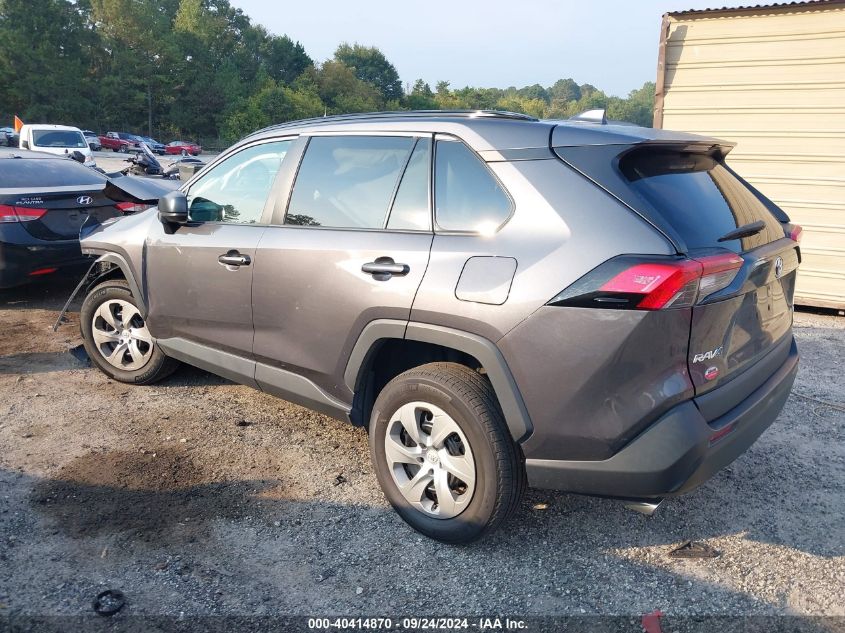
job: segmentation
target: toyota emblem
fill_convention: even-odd
[[[78,204],[83,205],[90,205],[93,201],[92,197],[90,196],[79,196],[76,200]]]
[[[783,261],[781,257],[777,257],[776,261],[775,262],[775,274],[776,278],[780,278],[782,274],[783,270]]]

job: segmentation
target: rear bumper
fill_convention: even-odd
[[[533,487],[562,490],[585,494],[625,498],[646,498],[676,495],[690,491],[704,482],[743,453],[770,426],[782,409],[788,397],[798,369],[798,352],[793,338],[788,356],[781,366],[761,385],[736,406],[718,418],[708,423],[692,401],[686,401],[674,407],[611,458],[598,461],[581,461],[528,459],[526,463],[529,485]]]
[[[21,226],[9,224],[0,230],[0,288],[8,288],[24,284],[38,277],[30,273],[50,267],[60,269],[85,265],[91,261],[90,257],[82,254],[79,241],[75,240],[50,241],[34,239]]]

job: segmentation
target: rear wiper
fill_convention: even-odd
[[[727,233],[716,241],[721,242],[728,241],[752,236],[762,231],[766,225],[764,221],[760,220],[741,226]]]

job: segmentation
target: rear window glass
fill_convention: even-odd
[[[784,237],[783,228],[762,202],[735,176],[719,161],[708,155],[685,152],[657,151],[633,151],[622,159],[619,167],[636,192],[650,203],[664,216],[690,248],[699,248],[719,246],[739,252],[747,251]],[[740,227],[759,221],[764,223],[763,230],[749,237],[719,242],[719,238]]]
[[[33,141],[35,146],[42,147],[83,148],[88,148],[87,144],[81,132],[65,130],[33,130]]]
[[[21,188],[34,188],[40,190],[49,187],[104,184],[108,181],[105,176],[70,159],[58,158],[50,159],[0,158],[0,172],[3,176],[0,182],[0,192],[4,188],[16,189]]]

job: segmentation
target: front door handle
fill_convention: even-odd
[[[243,266],[247,266],[251,264],[251,258],[247,255],[240,254],[237,250],[230,250],[225,254],[218,256],[218,262],[226,266],[233,266],[238,267]]]
[[[407,264],[395,263],[393,259],[389,257],[379,257],[374,261],[363,264],[361,269],[364,273],[371,274],[377,280],[382,281],[390,279],[393,276],[405,276],[410,272],[410,268]]]

